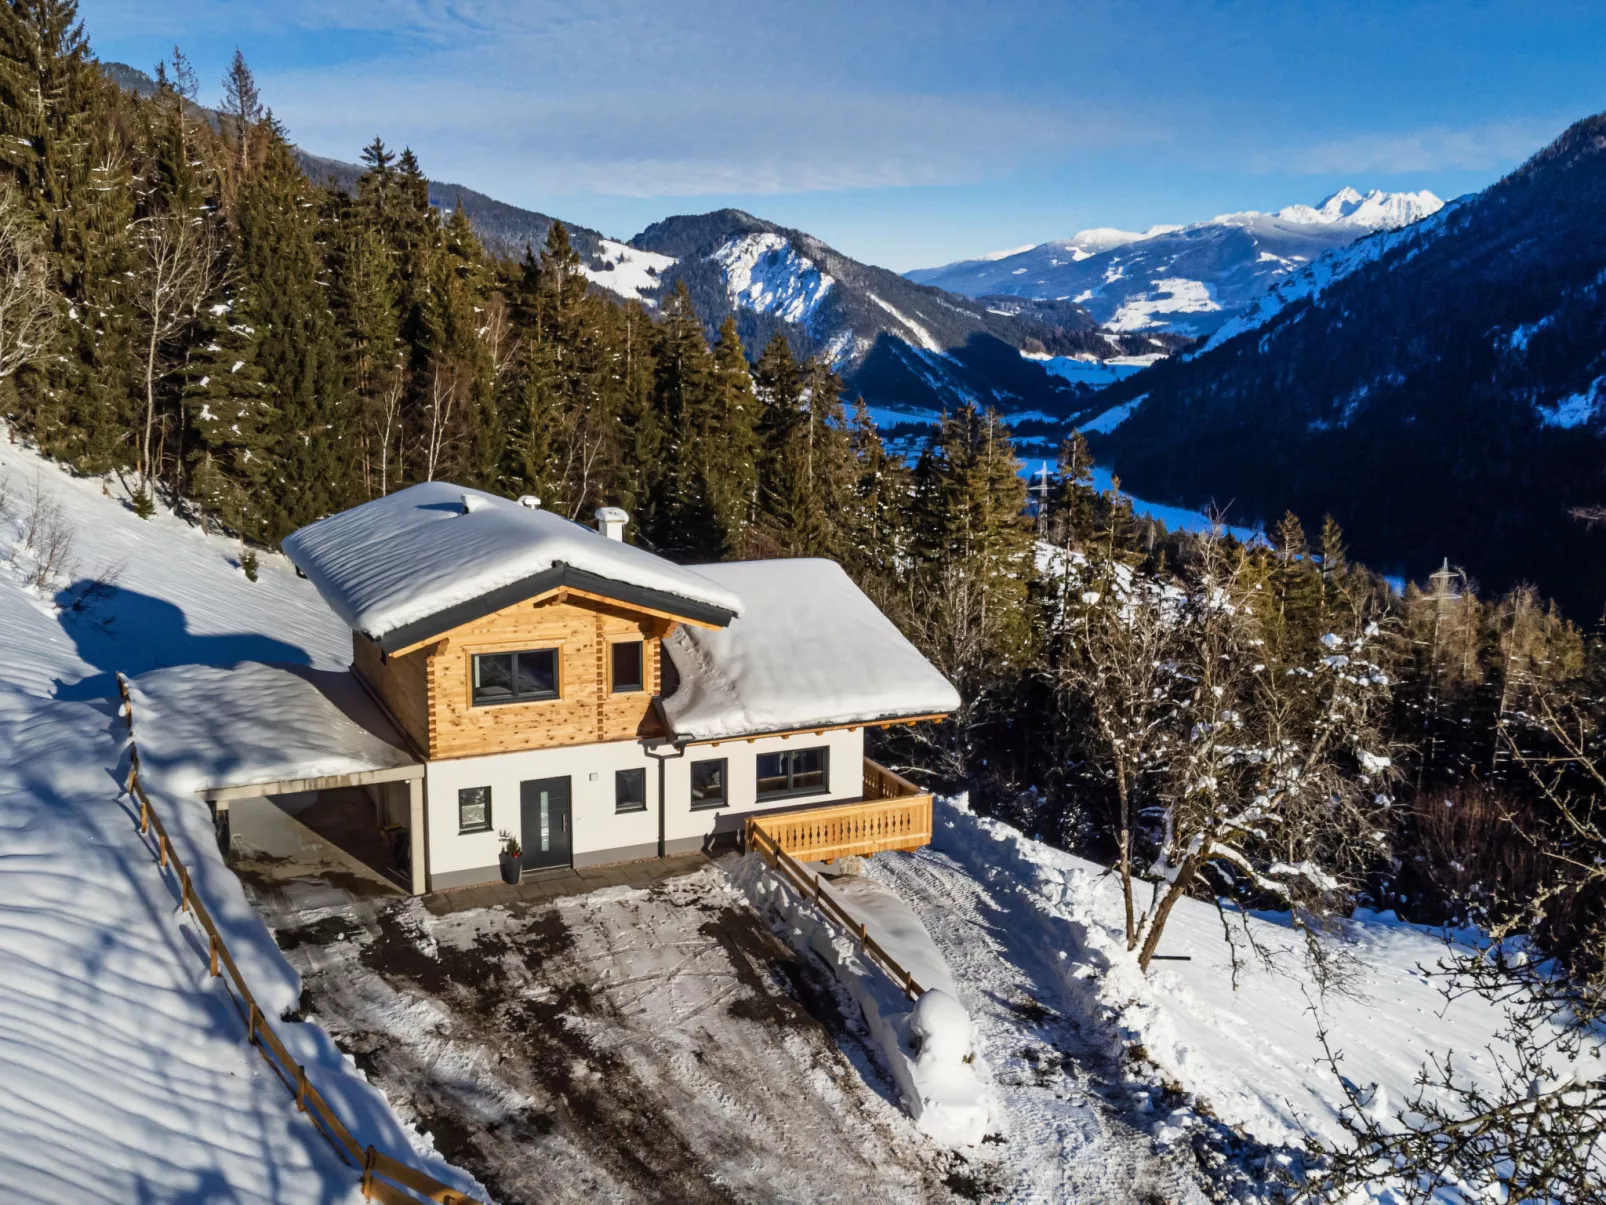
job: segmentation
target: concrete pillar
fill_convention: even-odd
[[[425,784],[423,778],[407,779],[409,803],[409,839],[411,880],[410,889],[413,895],[422,895],[428,891],[428,836],[425,805]]]

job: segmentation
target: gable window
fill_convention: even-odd
[[[634,692],[643,690],[643,641],[618,641],[611,645],[611,688],[614,693]]]
[[[473,656],[473,705],[477,706],[555,698],[559,695],[558,649],[533,649]]]
[[[727,759],[720,758],[693,762],[690,767],[690,806],[693,811],[723,807],[728,804],[728,790]]]
[[[460,789],[458,793],[459,823],[459,833],[469,833],[487,831],[492,827],[491,812],[491,789],[488,785]]]
[[[621,813],[645,811],[647,806],[646,797],[646,768],[633,768],[616,771],[615,779],[616,789],[616,812]]]
[[[828,790],[828,747],[790,750],[771,754],[762,754],[757,757],[757,798],[762,800],[794,795],[822,793]]]

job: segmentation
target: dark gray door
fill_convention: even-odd
[[[524,869],[538,869],[570,865],[572,852],[571,799],[570,779],[565,777],[525,781],[521,783],[521,842],[523,851],[522,864]]]

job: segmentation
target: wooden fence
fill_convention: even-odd
[[[363,1147],[307,1076],[304,1068],[293,1059],[255,999],[207,909],[193,888],[190,874],[173,847],[164,825],[141,784],[139,754],[133,739],[133,709],[126,680],[119,673],[118,682],[130,734],[129,794],[139,803],[139,832],[144,836],[154,835],[159,865],[178,879],[181,909],[193,913],[209,942],[209,972],[214,978],[225,975],[228,994],[246,1027],[247,1038],[295,1098],[297,1109],[303,1111],[340,1156],[360,1173],[363,1198],[391,1205],[417,1205],[421,1200],[446,1205],[480,1205],[479,1201],[370,1145]]]
[[[864,762],[864,801],[771,814],[750,819],[749,824],[760,823],[775,845],[794,857],[806,861],[830,861],[836,858],[897,850],[912,851],[929,844],[932,836],[932,795],[867,758]]]
[[[910,973],[869,934],[866,923],[855,917],[823,890],[823,877],[812,873],[779,845],[766,826],[774,818],[752,817],[748,821],[746,835],[748,849],[760,854],[769,866],[805,899],[813,901],[823,912],[846,928],[869,957],[880,964],[911,1000],[919,999],[924,990]],[[930,799],[928,795],[927,804],[929,814]]]

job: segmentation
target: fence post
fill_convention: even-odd
[[[159,865],[162,869],[166,869],[168,858],[168,842],[165,832],[161,832],[159,839]]]
[[[215,932],[209,934],[209,969],[211,977],[219,977],[219,941]]]
[[[373,1171],[376,1158],[376,1148],[370,1144],[366,1151],[361,1185],[364,1199],[372,1199]]]
[[[297,1090],[296,1105],[299,1111],[306,1112],[307,1107],[306,1102],[308,1083],[305,1070],[303,1065],[297,1064],[296,1069],[298,1087]]]
[[[248,1042],[253,1045],[257,1044],[257,1030],[260,1014],[257,1004],[252,1000],[249,1005],[248,1016]]]

